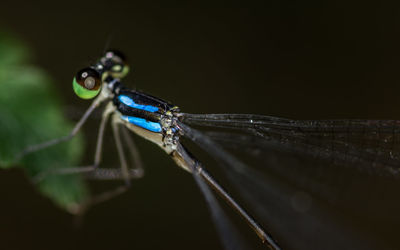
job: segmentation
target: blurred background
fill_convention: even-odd
[[[194,4],[172,2],[143,7],[128,1],[104,1],[88,2],[72,0],[55,4],[51,1],[3,2],[1,8],[0,29],[13,33],[30,47],[33,53],[33,63],[47,71],[53,79],[66,117],[76,122],[90,104],[75,96],[70,85],[76,71],[96,61],[107,48],[119,49],[125,53],[133,70],[124,82],[129,86],[168,100],[181,107],[182,111],[190,113],[253,113],[300,119],[366,118],[371,119],[400,119],[399,79],[398,72],[400,54],[399,43],[400,18],[398,6],[369,5],[364,2],[347,1],[287,3],[268,1],[261,4],[243,4],[198,6]],[[51,201],[38,194],[22,172],[17,170],[0,171],[0,249],[221,249],[220,243],[204,202],[191,176],[176,167],[169,157],[155,146],[141,139],[136,139],[146,167],[146,177],[134,182],[128,192],[89,211],[80,227],[74,226],[74,217],[54,206]],[[82,164],[89,164],[92,160],[99,119],[92,118],[83,129],[87,149]],[[117,158],[112,138],[107,136],[105,146],[104,165],[115,165]],[[115,183],[91,183],[93,190],[102,190],[115,186]],[[242,229],[259,248],[258,240],[243,224]]]

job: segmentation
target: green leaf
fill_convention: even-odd
[[[84,145],[82,139],[78,136],[69,142],[50,147],[26,156],[17,163],[14,157],[28,146],[66,135],[71,131],[73,124],[64,118],[61,109],[57,94],[52,87],[52,82],[45,72],[37,67],[28,64],[29,51],[22,43],[6,34],[0,31],[0,168],[22,167],[30,178],[55,168],[64,168],[78,165]],[[88,192],[84,183],[79,175],[50,175],[37,184],[39,190],[59,206],[70,211],[86,198]]]

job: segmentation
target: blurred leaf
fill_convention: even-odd
[[[15,162],[15,155],[28,146],[66,135],[71,131],[73,124],[65,119],[62,114],[56,91],[52,90],[51,80],[44,71],[27,63],[29,56],[29,51],[22,43],[4,33],[0,32],[0,168],[23,167],[28,176],[33,177],[42,172],[50,169],[77,166],[81,155],[83,142],[80,137],[74,138],[71,142],[65,143],[27,155],[19,162]],[[85,199],[87,190],[81,177],[77,175],[52,175],[38,183],[39,190],[59,206],[70,211],[78,203]]]

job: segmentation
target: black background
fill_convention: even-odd
[[[399,43],[400,20],[398,7],[349,1],[286,3],[274,1],[262,4],[240,4],[199,6],[195,4],[159,3],[144,7],[132,2],[102,1],[91,2],[73,1],[54,3],[50,1],[14,2],[1,3],[0,27],[16,34],[30,46],[34,53],[34,63],[46,69],[53,78],[67,114],[76,120],[89,104],[75,96],[71,88],[71,80],[77,70],[95,61],[106,48],[116,48],[125,52],[134,70],[125,81],[128,85],[171,101],[188,113],[254,113],[301,119],[359,118],[380,119],[399,119]],[[53,206],[51,202],[37,194],[20,171],[0,171],[0,249],[220,249],[220,244],[206,207],[191,177],[176,167],[161,150],[139,138],[140,150],[147,168],[146,177],[135,182],[126,194],[93,208],[86,217],[82,227],[74,228],[73,217]],[[98,121],[94,119],[89,121],[84,131],[88,149],[86,163],[91,161]],[[117,161],[111,139],[107,138],[105,165]],[[241,230],[248,233],[248,238],[260,247],[256,239],[243,224]],[[94,183],[95,187],[104,189],[113,185]]]

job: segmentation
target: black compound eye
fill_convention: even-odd
[[[77,73],[77,74],[75,79],[78,84],[86,89],[91,90],[98,90],[101,86],[101,81],[100,74],[95,70],[91,68],[86,68],[81,70]]]

